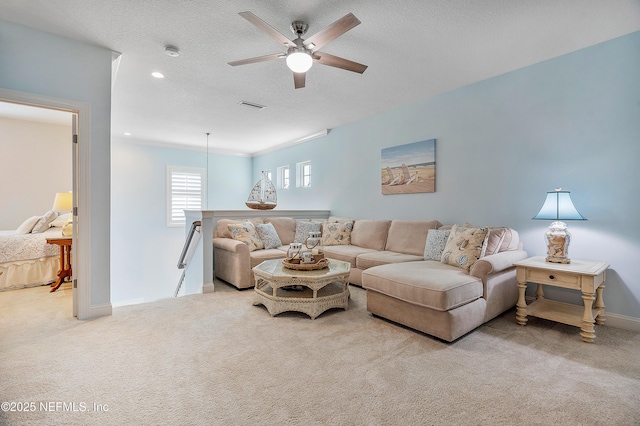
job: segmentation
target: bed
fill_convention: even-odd
[[[9,290],[48,284],[56,281],[58,272],[60,268],[59,249],[57,245],[47,244],[47,238],[62,237],[62,227],[57,225],[62,221],[49,221],[41,232],[33,233],[29,232],[25,233],[22,225],[18,230],[0,231],[0,291]]]

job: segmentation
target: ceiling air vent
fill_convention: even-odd
[[[243,101],[239,102],[239,105],[247,107],[258,111],[262,110],[267,107],[266,106],[251,102],[246,101]]]

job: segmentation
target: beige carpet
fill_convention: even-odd
[[[240,291],[219,283],[215,292],[114,309],[113,316],[82,322],[71,318],[71,295],[67,285],[52,295],[43,287],[0,293],[0,401],[16,402],[11,408],[28,407],[34,412],[0,411],[0,425],[290,425],[638,425],[640,421],[640,334],[599,326],[595,344],[582,343],[576,328],[532,318],[526,327],[517,326],[513,310],[450,345],[367,314],[364,290],[353,286],[349,310],[331,310],[312,321],[305,314],[285,313],[272,319],[262,306],[252,306],[252,290]]]

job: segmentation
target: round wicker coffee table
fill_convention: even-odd
[[[350,270],[350,263],[331,259],[327,268],[307,271],[294,270],[284,267],[280,258],[275,260],[268,260],[253,268],[255,280],[254,299],[253,305],[263,304],[272,317],[280,313],[290,311],[302,312],[314,319],[322,313],[331,308],[339,308],[348,309],[349,295],[348,281]],[[299,286],[300,290],[289,290],[294,286]]]

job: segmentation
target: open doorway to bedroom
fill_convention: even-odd
[[[56,282],[60,271],[66,260],[61,254],[62,246],[46,242],[63,237],[63,227],[72,217],[73,196],[68,197],[69,193],[74,194],[75,149],[72,142],[76,127],[76,113],[68,110],[10,102],[0,101],[0,137],[4,161],[0,171],[0,227],[0,292],[28,289],[21,297],[47,299],[53,303],[61,303],[64,316],[77,316],[77,306],[71,277],[67,278],[53,294],[49,294],[51,281]],[[71,200],[71,206],[61,206],[60,197]],[[74,269],[73,260],[71,255],[68,266]]]

